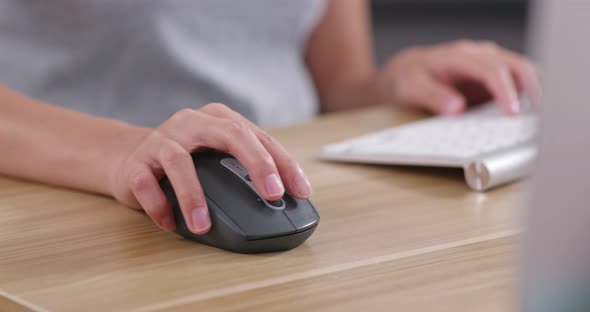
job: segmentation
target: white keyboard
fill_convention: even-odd
[[[464,168],[467,185],[474,189],[480,191],[521,178],[530,173],[536,154],[535,137],[537,126],[537,117],[533,114],[523,114],[517,117],[504,115],[495,104],[488,104],[457,117],[435,117],[380,131],[342,142],[325,146],[320,155],[321,159],[353,162],[404,165],[455,167]]]

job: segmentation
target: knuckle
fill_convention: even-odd
[[[487,60],[480,63],[484,77],[484,79],[492,79],[494,80],[500,77],[502,77],[509,73],[509,67],[503,62],[495,60]]]
[[[262,172],[272,172],[276,171],[276,169],[274,161],[272,157],[267,153],[256,159],[255,166]]]
[[[495,42],[488,40],[483,40],[485,41],[480,41],[479,44],[483,49],[491,52],[495,52],[499,50],[500,50],[500,46]]]
[[[269,173],[276,172],[276,167],[273,158],[266,152],[261,152],[256,155],[252,155],[252,157],[247,157],[243,162],[247,169],[260,174],[265,174]]]
[[[246,133],[248,128],[246,124],[244,122],[237,120],[227,120],[224,126],[225,131],[231,136],[242,136]]]
[[[204,197],[200,191],[194,190],[190,190],[192,191],[180,191],[176,194],[179,202],[182,204],[180,205],[184,207],[187,209],[191,209],[197,207],[202,206],[204,201]]]
[[[459,39],[461,40],[457,40],[452,43],[452,46],[461,51],[469,51],[473,50],[476,45],[474,41],[465,39]]]
[[[147,138],[151,143],[158,143],[166,140],[166,136],[164,132],[166,130],[159,128],[157,128],[150,133]]]
[[[224,104],[222,103],[214,102],[216,103],[210,103],[204,106],[203,109],[207,111],[219,113],[226,113],[232,110]]]
[[[172,122],[185,122],[195,116],[195,112],[193,109],[187,108],[183,108],[174,113],[169,119]]]
[[[176,194],[179,203],[182,209],[193,209],[197,207],[201,207],[206,206],[206,201],[202,191],[199,187],[196,189],[186,190],[180,191]]]
[[[277,140],[265,131],[260,130],[259,134],[259,138],[263,145],[273,146],[277,146],[280,145]]]
[[[161,161],[168,164],[172,165],[184,162],[190,157],[188,153],[178,145],[171,142],[166,144],[161,150]]]
[[[287,157],[284,161],[283,159],[283,164],[288,168],[290,168],[294,170],[298,170],[300,167],[298,162],[293,159],[289,157]]]
[[[405,48],[396,54],[389,63],[385,66],[398,70],[403,68],[405,72],[414,72],[412,69],[416,68],[413,65],[428,55],[428,53],[432,53],[437,50],[435,48],[417,47],[408,47],[410,48]]]
[[[195,111],[192,109],[188,108],[184,108],[182,109],[181,109],[174,114],[176,116],[184,117],[188,117],[193,116],[193,115]]]
[[[491,65],[492,69],[492,72],[498,77],[504,78],[508,76],[509,76],[510,71],[508,66],[504,63],[502,62],[498,62]]]
[[[129,185],[131,189],[134,193],[138,192],[142,192],[148,188],[151,181],[150,175],[146,172],[142,170],[137,170],[129,175]]]

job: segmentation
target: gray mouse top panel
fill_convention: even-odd
[[[214,202],[247,236],[251,240],[291,234],[297,230],[282,209],[278,210],[270,206],[268,202],[264,201],[253,189],[250,183],[246,183],[245,178],[246,174],[239,175],[221,164],[221,159],[208,159],[195,163],[197,172],[203,188],[208,198]]]

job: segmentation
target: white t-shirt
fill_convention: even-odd
[[[80,0],[2,0],[0,4],[0,83],[38,99],[95,115],[115,118],[146,126],[157,126],[177,110],[187,107],[197,108],[211,102],[222,102],[260,125],[277,125],[308,119],[317,112],[317,99],[314,87],[304,61],[304,53],[309,35],[323,13],[324,2],[320,0]]]

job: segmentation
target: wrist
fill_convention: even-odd
[[[376,103],[381,104],[389,104],[393,103],[395,98],[394,89],[394,83],[391,71],[388,66],[384,66],[376,75],[373,85],[373,90],[374,96]]]
[[[407,79],[402,73],[404,72],[403,67],[404,60],[407,56],[412,54],[412,49],[406,49],[391,57],[381,68],[377,75],[376,91],[379,97],[380,103],[393,104],[398,104],[397,97],[401,91],[399,89],[402,84],[400,80]]]
[[[101,193],[115,197],[116,195],[113,185],[125,162],[134,151],[151,131],[151,129],[137,126],[117,121],[116,130],[112,132],[110,142],[107,147],[108,151],[108,157],[105,157],[104,170],[105,175],[102,180]]]

